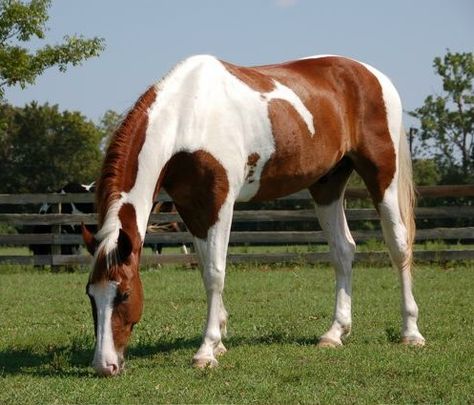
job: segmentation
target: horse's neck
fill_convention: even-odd
[[[137,164],[125,165],[129,167],[138,167],[134,182],[130,189],[120,193],[120,197],[110,205],[104,223],[105,230],[103,234],[111,234],[118,235],[118,229],[127,227],[132,228],[133,223],[127,223],[135,221],[142,243],[144,239],[149,216],[152,209],[155,192],[159,191],[160,187],[158,183],[166,164],[175,152],[184,149],[197,150],[206,142],[190,130],[196,128],[193,114],[183,115],[183,111],[188,111],[190,102],[189,91],[177,91],[177,89],[195,83],[196,78],[193,72],[204,61],[209,61],[209,57],[202,57],[193,59],[175,68],[168,77],[154,87],[158,95],[146,108],[147,120],[146,128],[139,128],[144,131],[145,137],[141,149],[137,151],[138,156],[127,156],[127,159],[137,159]],[[135,213],[135,218],[120,218],[121,208],[127,204],[133,206]],[[181,129],[179,142],[176,138],[177,133],[177,128]],[[213,64],[219,64],[215,60]]]

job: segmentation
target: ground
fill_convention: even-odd
[[[334,277],[328,266],[280,265],[271,266],[253,265],[230,267],[228,271],[225,300],[230,316],[228,337],[225,342],[229,350],[216,369],[198,370],[191,368],[191,357],[199,345],[206,305],[198,271],[174,267],[142,271],[146,299],[143,319],[136,327],[127,358],[126,373],[116,378],[97,378],[89,365],[93,355],[93,326],[85,288],[87,273],[57,274],[25,268],[0,266],[0,403],[341,403],[474,403],[474,357],[472,313],[472,300],[474,263],[455,263],[441,266],[418,266],[415,272],[415,293],[420,309],[420,329],[428,341],[425,348],[411,348],[398,344],[400,327],[400,292],[397,276],[390,267],[371,267],[357,266],[355,270],[353,332],[343,349],[321,349],[315,346],[317,339],[329,325],[333,311]]]

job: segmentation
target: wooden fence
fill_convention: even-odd
[[[0,213],[0,222],[17,228],[47,225],[52,227],[51,233],[44,234],[30,233],[0,234],[0,246],[8,246],[51,245],[52,255],[8,254],[8,249],[3,249],[7,254],[0,254],[0,263],[25,264],[61,266],[66,265],[87,264],[91,261],[87,254],[61,255],[61,245],[82,245],[81,235],[61,233],[61,227],[66,225],[95,224],[97,219],[96,214],[65,214],[61,212],[63,204],[72,203],[93,203],[94,195],[86,194],[28,194],[0,195],[0,207],[9,207],[8,213]],[[474,208],[471,198],[467,204],[459,206],[420,207],[416,209],[417,222],[440,220],[463,220],[470,226],[454,227],[433,227],[426,229],[417,229],[416,242],[442,240],[447,242],[446,248],[433,250],[416,250],[415,261],[426,261],[474,260],[474,229],[472,221],[474,217]],[[313,229],[318,229],[316,216],[313,209],[288,209],[288,206],[308,205],[309,194],[305,191],[281,199],[287,208],[270,210],[256,209],[248,209],[245,204],[240,204],[234,215],[234,228],[242,228],[242,224],[283,223],[314,223]],[[273,245],[287,246],[304,245],[318,245],[326,242],[321,230],[308,231],[290,230],[257,231],[232,231],[230,241],[232,246]],[[233,263],[250,262],[268,263],[283,262],[329,262],[328,252],[293,252],[290,248],[284,253],[229,253],[228,260]],[[360,229],[359,224],[377,220],[378,216],[374,209],[346,209],[346,215],[356,243],[363,243],[374,240],[382,240],[381,230]],[[461,197],[474,197],[474,184],[465,186],[448,186],[420,187],[417,191],[420,198]],[[142,264],[149,265],[161,263],[195,263],[197,259],[194,254],[166,254],[161,255],[151,254],[142,255]],[[192,237],[187,231],[174,233],[148,233],[145,243],[175,244],[192,242]],[[389,260],[385,249],[381,251],[369,251],[356,253],[356,261],[376,262]],[[182,220],[177,214],[160,214],[151,214],[150,223]],[[347,189],[346,199],[363,198],[369,197],[365,189]],[[44,203],[52,204],[54,208],[50,214],[38,214],[38,206]],[[27,205],[33,213],[21,212]],[[158,199],[170,199],[165,195],[160,195]],[[18,208],[13,214],[11,206]]]

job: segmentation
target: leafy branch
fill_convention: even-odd
[[[17,85],[23,88],[34,83],[37,77],[47,69],[56,65],[61,72],[65,72],[69,65],[75,66],[80,64],[86,59],[97,56],[104,50],[104,39],[96,37],[88,40],[82,36],[65,36],[62,43],[55,45],[46,45],[34,51],[30,50],[27,45],[29,41],[35,38],[43,40],[47,29],[46,24],[49,18],[48,11],[51,4],[51,0],[33,0],[26,2],[15,0],[0,0],[0,99],[3,99],[5,88]]]

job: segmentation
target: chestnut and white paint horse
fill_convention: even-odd
[[[317,205],[316,213],[329,242],[332,260],[336,271],[336,301],[332,326],[319,340],[319,346],[339,346],[351,330],[351,267],[356,246],[348,228],[343,208],[343,193],[350,173],[355,169],[365,181],[380,217],[393,264],[399,270],[402,287],[402,342],[411,345],[424,345],[424,339],[417,327],[418,309],[412,293],[411,276],[412,245],[414,237],[413,207],[414,203],[410,158],[402,124],[402,108],[399,96],[389,79],[371,66],[338,56],[317,56],[281,64],[253,67],[239,67],[210,56],[194,56],[180,63],[163,79],[142,95],[115,134],[107,152],[97,190],[100,229],[95,236],[83,228],[84,239],[95,261],[86,289],[91,301],[96,333],[96,344],[93,364],[100,375],[116,375],[123,367],[123,354],[134,324],[138,322],[142,313],[143,293],[138,268],[149,215],[156,193],[163,188],[169,193],[194,240],[201,267],[208,303],[207,319],[202,344],[193,358],[196,367],[216,366],[217,357],[226,351],[221,339],[225,335],[227,315],[222,299],[228,242],[235,201],[267,201],[308,187]]]

